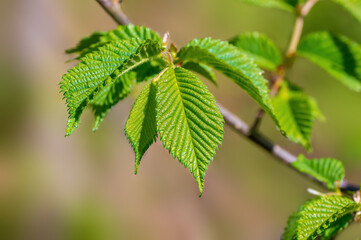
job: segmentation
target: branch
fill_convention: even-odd
[[[290,164],[295,161],[296,161],[297,157],[280,146],[273,143],[264,136],[258,132],[253,130],[242,120],[221,105],[217,104],[226,123],[227,124],[240,134],[246,137],[258,145],[271,154],[287,166],[301,174],[316,182],[324,187],[327,187],[324,183],[316,179],[312,176],[301,172]],[[121,10],[119,0],[112,0],[114,1],[106,0],[97,0],[107,12],[117,23],[122,24],[129,24],[130,22],[126,16]],[[360,190],[358,186],[351,184],[345,180],[340,184],[340,189],[343,191],[355,191]],[[316,0],[308,0],[311,1],[318,1]],[[126,19],[126,21],[122,20]]]
[[[286,55],[286,60],[292,59],[295,55],[299,41],[301,37],[304,23],[304,16],[300,14],[297,18],[294,26],[293,33],[291,39]]]
[[[279,160],[284,164],[292,169],[314,181],[326,188],[326,184],[316,179],[312,176],[301,172],[290,164],[297,160],[297,156],[291,153],[280,146],[273,143],[260,133],[256,131],[254,131],[242,120],[221,105],[219,103],[218,106],[221,113],[227,125],[229,125],[234,130],[238,133],[246,137],[258,145],[271,154]],[[350,183],[345,179],[340,185],[340,189],[343,191],[355,191],[359,190],[359,187]]]
[[[123,12],[120,5],[122,1],[123,0],[96,0],[109,15],[120,25],[127,25],[131,23],[129,19],[127,17]]]
[[[293,31],[284,60],[277,68],[275,77],[275,81],[271,82],[270,92],[270,96],[273,97],[277,95],[278,91],[284,80],[286,70],[291,68],[293,64],[294,58],[296,54],[297,48],[302,34],[304,23],[304,17],[308,15],[313,6],[319,1],[317,0],[307,0],[307,2],[299,7],[297,13],[297,17],[293,29]],[[263,109],[259,109],[256,116],[253,124],[252,125],[252,130],[256,131],[261,122],[264,113]]]
[[[318,1],[319,0],[308,0],[304,5],[300,6],[300,7],[297,14],[297,18],[295,23],[293,32],[289,46],[286,55],[286,60],[288,60],[292,59],[295,55],[300,39],[302,34],[304,22],[304,17],[308,15],[308,14],[312,8]]]

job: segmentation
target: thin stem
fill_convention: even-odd
[[[273,97],[277,94],[278,90],[282,83],[284,78],[285,72],[285,68],[283,64],[280,64],[277,69],[277,73],[273,76],[271,77],[274,78],[271,82],[270,96]],[[252,129],[253,131],[257,131],[262,119],[265,112],[264,111],[262,108],[259,108],[258,112],[252,125]]]
[[[326,185],[313,177],[313,176],[301,172],[292,166],[292,162],[296,161],[297,157],[280,146],[275,144],[269,140],[259,132],[255,131],[251,128],[242,120],[221,105],[217,104],[226,123],[238,133],[246,137],[261,147],[279,160],[287,166],[301,174],[316,182],[326,188]],[[103,2],[110,2],[103,0],[97,0],[103,7],[107,12],[110,15],[120,24],[122,24],[116,20],[117,16],[121,16],[127,19],[127,18],[120,8],[113,8],[116,12],[108,11],[106,7],[104,7]],[[350,191],[354,191],[359,190],[359,187],[350,183],[345,179],[340,185],[340,189],[345,192]],[[115,1],[120,4],[119,0]],[[315,1],[311,0],[309,1]]]
[[[131,23],[129,19],[127,17],[123,12],[120,5],[122,1],[120,0],[96,0],[109,15],[120,25],[127,25]]]
[[[302,34],[304,23],[304,18],[309,12],[318,0],[308,0],[304,5],[300,7],[297,16],[294,26],[292,35],[286,52],[284,61],[278,66],[276,74],[276,80],[272,82],[270,92],[270,96],[273,97],[277,94],[280,87],[281,86],[285,76],[286,70],[291,68],[293,64],[294,56],[295,58],[297,48]],[[252,128],[255,132],[257,130],[261,122],[264,113],[263,109],[259,109],[256,116],[253,125],[252,123]]]
[[[301,12],[302,17],[303,16],[309,15],[308,14],[312,8],[318,1],[319,0],[310,0],[306,2],[301,9],[300,14]]]
[[[296,21],[294,27],[293,32],[290,43],[288,49],[286,53],[286,59],[293,58],[295,55],[297,48],[302,32],[304,24],[304,16],[300,15],[296,18]]]
[[[312,8],[317,2],[319,0],[308,0],[304,5],[300,7],[298,13],[293,30],[293,32],[286,55],[286,61],[294,57],[301,37],[304,25],[304,17],[308,15],[308,14]],[[287,64],[286,67],[288,67]],[[290,65],[289,68],[291,67]]]
[[[265,111],[261,108],[259,108],[257,112],[256,116],[252,125],[251,128],[254,131],[258,131],[258,127],[260,126],[263,116],[265,113]]]

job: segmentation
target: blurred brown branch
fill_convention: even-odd
[[[222,114],[225,121],[230,127],[240,134],[246,137],[258,145],[278,159],[287,166],[291,168],[301,174],[316,182],[326,188],[326,184],[314,178],[313,176],[300,172],[290,164],[297,160],[297,156],[291,153],[285,149],[280,146],[275,144],[269,140],[263,135],[257,131],[253,131],[246,123],[221,105],[217,104]],[[345,179],[339,186],[342,191],[355,191],[359,189],[359,187],[350,183]]]
[[[226,123],[237,132],[242,135],[246,137],[264,149],[290,168],[314,181],[324,187],[327,187],[324,183],[316,179],[312,176],[301,172],[297,169],[293,167],[292,162],[296,161],[297,156],[289,152],[280,146],[273,143],[260,133],[251,128],[242,120],[221,105],[217,104]],[[131,23],[127,17],[120,8],[121,0],[96,0],[105,10],[118,24],[122,25],[126,25]],[[353,191],[360,190],[358,186],[350,183],[345,179],[339,186],[342,191]],[[306,4],[303,6],[307,7],[307,12],[305,13],[301,11],[301,15],[307,14],[310,9],[317,0],[309,0],[310,4]],[[300,33],[296,35],[300,35]]]
[[[130,24],[130,20],[127,17],[123,12],[121,8],[121,4],[122,0],[96,0],[111,17],[120,25],[126,25]]]

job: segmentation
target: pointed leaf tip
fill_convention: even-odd
[[[154,82],[152,82],[146,85],[137,98],[133,106],[125,126],[125,133],[135,153],[135,174],[137,174],[140,162],[142,157],[149,147],[155,141],[157,137],[156,120],[156,87]]]
[[[215,102],[214,96],[209,92],[207,88],[198,77],[189,71],[179,67],[166,69],[157,81],[156,107],[157,115],[157,130],[164,147],[169,150],[170,154],[191,171],[199,187],[201,195],[204,188],[204,178],[207,167],[215,154],[216,149],[223,139],[223,118]]]

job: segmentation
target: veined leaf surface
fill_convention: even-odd
[[[223,139],[223,118],[216,104],[213,96],[199,78],[188,70],[178,67],[174,68],[170,67],[163,73],[157,81],[157,93],[156,97],[157,105],[157,128],[162,142],[165,148],[187,168],[189,168],[197,182],[202,195],[204,187],[204,176],[210,162],[215,154],[216,150]]]
[[[155,141],[157,136],[156,117],[156,87],[154,82],[151,82],[144,88],[136,100],[133,106],[128,119],[125,126],[125,132],[130,143],[135,153],[135,172],[136,174],[142,157],[151,144]]]
[[[331,158],[309,159],[305,158],[303,155],[299,155],[297,160],[291,164],[300,171],[310,175],[321,181],[325,183],[329,189],[334,190],[336,189],[336,182],[337,180],[340,184],[343,179],[345,172],[342,162],[338,160]]]
[[[249,33],[244,33],[237,36],[230,40],[230,43],[237,47],[241,52],[247,55],[255,61],[258,66],[266,69],[275,71],[282,61],[282,56],[280,52],[274,43],[266,36],[257,32],[247,32]]]
[[[333,223],[347,214],[357,210],[360,206],[360,205],[346,197],[333,195],[334,196],[326,195],[308,201],[304,204],[294,213],[290,217],[286,228],[283,237],[284,240],[312,240],[321,234],[327,229],[334,226]]]
[[[121,100],[126,97],[131,91],[132,86],[136,78],[136,73],[131,71],[130,71],[115,79],[114,83],[106,86],[99,91],[99,92],[90,103],[93,110],[94,110],[95,120],[93,131],[97,131],[99,127],[106,115],[111,109],[115,105]]]
[[[66,132],[66,136],[70,135],[79,124],[80,116],[85,108],[92,99],[106,87],[113,85],[116,80],[127,72],[159,55],[160,51],[160,46],[159,42],[148,40],[133,39],[131,40],[123,40],[113,41],[105,45],[98,50],[83,57],[80,63],[63,76],[63,80],[61,83],[61,89],[67,102],[69,115]]]
[[[267,82],[262,75],[263,72],[253,63],[251,59],[241,52],[234,46],[225,41],[216,40],[209,38],[205,38],[203,39],[195,39],[190,42],[184,47],[179,50],[177,57],[180,59],[177,61],[190,61],[204,64],[216,69],[232,79],[252,97],[275,121],[278,124],[277,120],[274,115],[271,102],[269,96],[269,90],[267,86]]]
[[[314,99],[302,92],[301,90],[293,88],[289,88],[289,84],[284,84],[281,88],[277,96],[275,96],[272,100],[275,112],[281,128],[285,131],[288,138],[292,141],[300,144],[306,148],[309,152],[311,150],[311,146],[310,141],[313,124],[314,121],[320,114]]]
[[[91,35],[82,39],[77,45],[77,46],[73,48],[65,51],[68,53],[74,53],[78,52],[82,56],[87,53],[94,51],[105,44],[111,41],[122,40],[129,40],[133,38],[138,38],[142,40],[152,40],[161,43],[162,41],[160,37],[157,33],[150,29],[146,27],[142,26],[137,26],[131,24],[127,25],[123,25],[119,26],[115,29],[107,32],[95,32]]]
[[[325,32],[316,32],[308,35],[301,41],[297,51],[298,55],[302,56],[307,58],[324,69],[351,89],[360,92],[361,90],[361,45],[351,40],[346,37]]]

